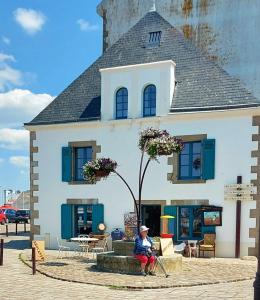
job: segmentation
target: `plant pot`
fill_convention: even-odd
[[[97,177],[105,177],[109,175],[110,171],[106,170],[99,170],[95,171],[96,178]]]

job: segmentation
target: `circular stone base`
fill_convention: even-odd
[[[112,272],[119,273],[132,274],[136,274],[140,273],[140,263],[137,259],[132,256],[124,256],[116,255],[112,253],[97,254],[97,269]],[[176,271],[180,271],[182,268],[182,255],[179,254],[175,254],[170,256],[165,256],[159,257],[167,273],[172,273]],[[156,268],[155,270],[158,274],[163,272],[159,264],[156,264]]]

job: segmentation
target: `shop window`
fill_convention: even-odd
[[[143,96],[143,115],[144,117],[155,116],[156,114],[156,89],[155,85],[149,85],[144,89]]]
[[[189,206],[185,207],[181,206],[180,208],[179,206],[179,239],[181,240],[196,239],[200,239],[202,235],[202,216],[200,210],[200,206]]]
[[[118,90],[116,94],[116,119],[126,119],[128,116],[128,91],[126,88],[122,88]]]

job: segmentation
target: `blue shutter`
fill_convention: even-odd
[[[202,141],[202,179],[206,180],[215,178],[215,139],[206,139]]]
[[[173,219],[169,219],[168,227],[169,233],[174,234],[174,241],[178,240],[177,239],[177,206],[169,205],[165,206],[164,207],[164,215],[170,215],[176,217]]]
[[[64,239],[70,239],[72,236],[73,238],[73,205],[67,204],[62,204],[61,209],[61,238]]]
[[[72,147],[62,147],[62,181],[65,182],[70,182],[72,179]]]
[[[92,210],[92,231],[95,233],[99,233],[98,226],[100,223],[104,223],[104,205],[102,204],[94,204]]]

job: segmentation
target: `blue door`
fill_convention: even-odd
[[[200,210],[200,206],[180,206],[179,209],[179,240],[197,239],[201,239],[202,235],[202,219]]]

